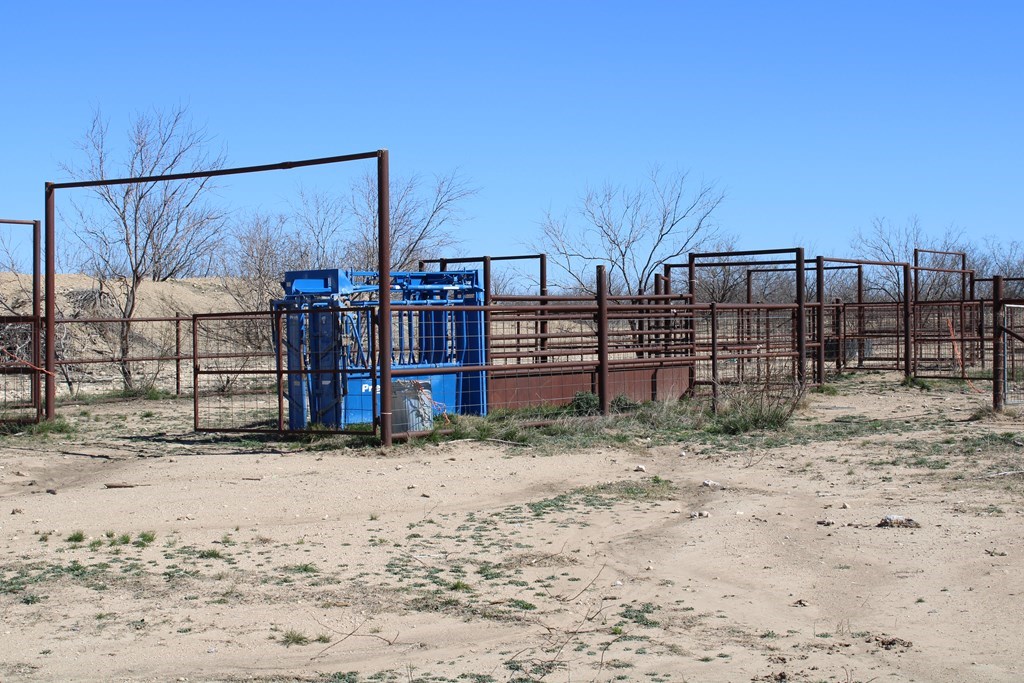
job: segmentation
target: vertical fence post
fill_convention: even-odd
[[[42,350],[41,338],[42,332],[40,275],[39,271],[41,248],[41,224],[39,220],[33,220],[33,244],[32,251],[33,255],[32,272],[32,363],[36,368],[32,375],[32,400],[36,410],[36,423],[42,419],[43,411],[41,376],[38,370],[42,360],[41,356]]]
[[[834,307],[833,330],[836,341],[836,347],[835,360],[837,375],[842,372],[847,362],[846,353],[846,336],[845,331],[846,307],[841,298],[834,299]]]
[[[806,282],[804,249],[801,247],[796,249],[795,267],[796,279],[797,328],[796,333],[797,357],[797,382],[801,390],[806,389],[806,306],[805,295]]]
[[[198,319],[194,314],[192,317],[192,337],[193,397],[194,431],[200,430],[199,407],[200,388],[199,379],[200,366],[199,357],[198,330]]]
[[[608,415],[611,408],[609,362],[609,322],[607,280],[605,265],[597,265],[597,308],[598,378],[598,392],[601,414]]]
[[[278,423],[278,431],[283,433],[284,429],[285,395],[284,387],[285,385],[285,379],[283,355],[286,344],[285,329],[283,322],[283,309],[278,309],[273,311],[274,317],[273,323],[277,340],[275,357],[277,381]]]
[[[710,307],[711,358],[712,409],[713,413],[717,414],[719,410],[719,375],[718,352],[718,311],[716,302],[711,302]]]
[[[865,353],[865,338],[864,283],[863,265],[858,263],[857,268],[857,334],[858,338],[857,347],[857,363],[859,368],[864,367]]]
[[[483,263],[484,313],[484,353],[485,365],[490,365],[492,353],[491,342],[491,313],[490,308],[492,304],[492,265],[490,256],[483,256]]]
[[[55,224],[54,189],[51,183],[45,183],[45,190],[45,314],[45,405],[45,418],[51,421],[55,416],[56,378],[55,320],[56,316],[55,301]]]
[[[911,268],[910,264],[904,264],[903,269],[904,290],[903,303],[904,353],[904,374],[907,379],[913,377],[913,316],[912,312],[914,303],[911,279]]]
[[[816,273],[816,290],[818,306],[818,316],[816,322],[816,334],[818,345],[816,356],[816,375],[818,384],[825,385],[825,362],[826,358],[825,337],[825,310],[826,306],[825,291],[824,260],[823,256],[818,256],[815,263]]]
[[[1004,342],[1005,310],[1003,298],[1003,276],[994,276],[992,301],[993,313],[992,319],[993,403],[994,412],[1000,412],[1004,409],[1006,384],[1005,379],[1005,351]]]
[[[378,150],[377,164],[378,218],[378,325],[380,384],[380,420],[382,445],[389,448],[392,444],[392,436],[391,329],[390,256],[389,163],[388,149]]]
[[[547,270],[547,258],[546,254],[539,254],[539,293],[541,297],[540,306],[547,306],[548,302],[546,298],[548,295]],[[548,325],[546,313],[541,313],[542,317],[539,324],[539,347],[542,352],[547,349],[547,341]],[[548,360],[547,356],[540,356],[540,362],[544,363]]]
[[[180,397],[181,391],[181,364],[182,360],[181,347],[181,314],[175,311],[175,395]]]

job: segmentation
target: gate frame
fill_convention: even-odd
[[[163,175],[55,183],[49,182],[44,183],[46,245],[45,262],[45,317],[46,321],[45,388],[45,420],[52,420],[55,416],[56,383],[55,378],[56,359],[55,338],[55,195],[57,190],[172,181],[246,174],[372,159],[377,159],[378,209],[378,268],[380,272],[378,292],[378,320],[390,320],[390,256],[389,156],[388,149],[382,148],[375,151],[262,165]],[[390,447],[392,439],[391,418],[391,359],[389,354],[382,354],[379,363],[382,386],[389,390],[382,391],[380,421],[382,444]],[[379,348],[390,349],[390,325],[379,325]]]
[[[31,390],[31,397],[32,403],[36,410],[34,422],[39,422],[43,415],[43,403],[41,399],[39,376],[48,370],[41,370],[41,333],[43,326],[40,314],[41,293],[39,268],[40,260],[41,224],[39,220],[8,219],[0,219],[0,225],[25,226],[32,226],[32,309],[31,318],[32,330],[31,334],[32,338],[31,346],[32,350],[30,365],[32,379]],[[54,371],[50,367],[49,372]]]

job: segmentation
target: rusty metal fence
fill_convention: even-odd
[[[721,388],[733,385],[756,386],[763,391],[796,392],[799,358],[795,344],[796,306],[691,304],[686,297],[665,295],[646,298],[600,297],[496,297],[490,306],[458,306],[441,324],[420,325],[420,316],[429,313],[436,319],[435,305],[391,305],[392,386],[383,386],[378,377],[377,310],[371,308],[331,309],[334,328],[322,334],[343,342],[344,352],[332,359],[331,370],[306,368],[302,355],[291,355],[287,343],[278,343],[296,312],[288,311],[196,315],[192,324],[195,428],[200,431],[287,432],[297,423],[333,432],[373,434],[380,430],[377,396],[429,375],[451,378],[451,392],[431,395],[434,417],[431,428],[445,429],[455,414],[514,413],[522,420],[544,422],[583,393],[598,395],[603,402],[673,400],[696,395],[715,401]],[[482,313],[485,319],[484,360],[477,365],[453,364],[452,327],[460,325],[460,316]],[[321,376],[330,374],[336,395],[313,402],[306,398]],[[325,409],[346,416],[341,426],[322,427]],[[359,335],[347,326],[346,319],[359,321]],[[394,435],[425,430],[402,429],[399,423]],[[480,383],[475,392],[467,383]]]
[[[171,317],[105,318],[65,318],[55,320],[54,333],[56,379],[59,386],[58,397],[62,400],[93,400],[106,396],[115,397],[145,393],[180,396],[191,391],[187,378],[192,360],[191,337],[189,333],[192,317],[175,316]]]
[[[21,423],[38,421],[42,410],[40,391],[40,339],[38,321],[30,316],[2,316],[0,320],[0,423]]]
[[[1004,393],[1006,405],[1024,405],[1024,303],[1018,304],[1005,304],[1004,338],[1005,358],[1003,379],[1005,384]]]

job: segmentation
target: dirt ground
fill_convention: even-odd
[[[990,397],[950,383],[924,391],[903,387],[893,375],[866,374],[837,383],[835,394],[812,394],[784,432],[731,437],[704,435],[676,445],[552,449],[470,441],[397,447],[387,452],[192,434],[189,400],[63,406],[70,433],[22,433],[0,439],[0,681],[379,681],[633,680],[648,681],[1024,681],[1023,543],[1017,527],[1024,511],[1024,427],[1019,418],[984,415]],[[920,526],[877,527],[886,514],[913,518]]]

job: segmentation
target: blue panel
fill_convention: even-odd
[[[275,309],[289,311],[286,324],[288,376],[289,428],[302,429],[314,423],[337,428],[372,422],[374,413],[374,384],[361,340],[369,334],[379,279],[377,272],[328,269],[287,272],[283,284],[285,298],[271,303]],[[423,374],[401,379],[429,382],[434,415],[462,413],[486,414],[486,374],[476,371],[440,375],[430,373],[430,368],[483,365],[485,358],[483,312],[458,310],[460,305],[481,305],[483,298],[476,271],[449,271],[441,272],[391,272],[391,293],[395,304],[429,305],[438,309],[416,313],[395,311],[392,357],[393,368],[423,368]],[[329,308],[344,308],[345,312],[323,310]]]

